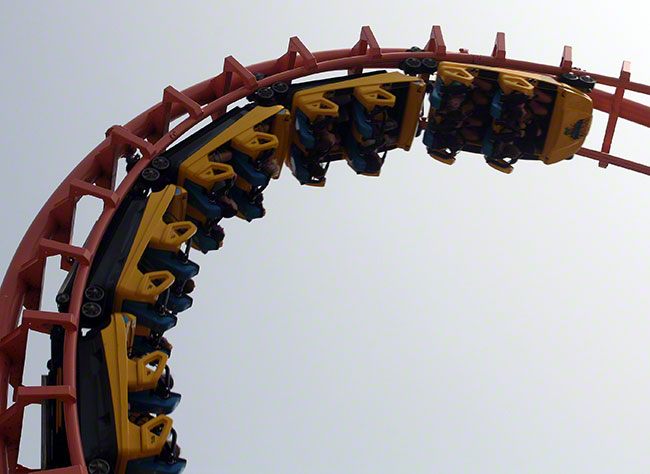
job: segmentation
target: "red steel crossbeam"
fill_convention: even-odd
[[[124,125],[111,127],[103,141],[80,162],[54,192],[37,215],[24,236],[9,266],[0,290],[0,474],[32,471],[17,464],[18,444],[23,407],[28,404],[55,397],[63,402],[71,467],[46,471],[52,474],[87,474],[83,455],[76,404],[76,350],[80,307],[89,272],[100,242],[118,206],[149,162],[200,121],[222,114],[230,104],[242,99],[259,87],[268,86],[277,81],[287,82],[316,73],[332,71],[354,71],[366,68],[395,68],[407,57],[431,58],[555,75],[572,70],[572,48],[565,46],[559,67],[505,58],[505,34],[497,33],[491,56],[447,52],[440,26],[434,26],[422,52],[407,52],[405,48],[381,48],[369,26],[361,29],[359,41],[351,48],[312,53],[296,36],[290,39],[287,52],[279,58],[247,67],[243,66],[231,56],[225,59],[222,74],[180,91],[168,86],[163,93],[163,100]],[[578,153],[603,163],[619,166],[650,175],[650,167],[613,156],[608,153],[617,119],[622,118],[650,128],[650,107],[622,98],[625,90],[650,94],[650,86],[629,81],[629,63],[625,63],[619,78],[574,69],[575,74],[589,74],[602,84],[616,87],[614,95],[597,89],[590,93],[596,109],[611,114],[602,151],[583,149]],[[54,387],[21,387],[27,330],[50,331],[53,325],[62,326],[66,332],[64,346],[63,385]],[[62,254],[65,269],[75,258],[79,265],[72,291],[68,314],[39,312],[45,258]],[[104,200],[104,207],[83,248],[70,245],[76,201],[86,195]],[[139,149],[143,156],[114,192],[117,159]],[[14,404],[7,410],[8,383],[17,388]],[[170,122],[184,115],[188,116],[169,131]],[[23,322],[17,328],[23,306]]]
[[[601,150],[604,153],[609,153],[610,150],[616,124],[620,113],[620,109],[625,89],[630,80],[630,62],[624,60],[619,77],[619,83],[616,88],[609,113],[609,117]],[[606,167],[606,163],[600,162],[600,167]]]
[[[631,161],[598,151],[585,148],[582,148],[577,154],[599,161],[599,165],[602,167],[601,163],[612,164],[627,169],[638,172],[643,174],[650,175],[650,166],[645,165]]]

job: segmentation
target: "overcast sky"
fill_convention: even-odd
[[[175,348],[169,363],[184,400],[173,415],[189,473],[449,473],[650,472],[650,406],[650,321],[648,317],[650,178],[581,158],[551,166],[524,162],[509,177],[493,170],[477,155],[463,154],[451,168],[429,158],[418,142],[409,153],[391,152],[379,179],[357,176],[344,164],[332,165],[325,189],[300,187],[288,171],[265,192],[266,218],[256,222],[227,221],[224,249],[196,260],[201,264],[194,305],[168,335]],[[490,54],[496,31],[505,31],[508,57],[559,65],[563,45],[573,45],[574,66],[616,76],[624,59],[632,61],[632,80],[650,83],[647,49],[648,7],[631,2],[408,2],[340,3],[287,1],[280,3],[241,0],[224,6],[217,2],[3,2],[0,30],[2,115],[0,141],[4,171],[0,268],[5,270],[25,230],[49,195],[113,124],[123,124],[160,100],[167,84],[182,89],[220,73],[224,56],[232,55],[247,65],[283,55],[290,36],[298,35],[312,51],[352,47],[362,25],[370,25],[381,45],[388,47],[424,46],[433,23],[442,25],[448,49]],[[611,152],[636,161],[647,162],[648,130],[621,122]],[[39,467],[40,408],[28,408],[19,460],[30,467]],[[47,336],[31,335],[24,384],[38,385],[49,353]],[[89,197],[81,201],[74,242],[81,245],[100,207]],[[53,296],[63,277],[54,260],[48,266],[44,309],[54,310]],[[598,149],[606,122],[600,117],[593,127],[587,145]]]

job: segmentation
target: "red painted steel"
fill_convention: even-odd
[[[572,68],[572,46],[564,46],[562,57],[560,65],[560,69],[564,72],[570,72]]]
[[[231,56],[225,59],[223,73],[180,92],[170,87],[163,92],[163,100],[123,126],[113,126],[106,133],[107,138],[85,157],[59,186],[38,213],[22,240],[10,264],[0,290],[0,432],[0,474],[31,471],[17,464],[18,447],[12,426],[25,404],[52,398],[62,399],[72,467],[42,472],[53,474],[83,474],[87,472],[83,456],[76,405],[76,361],[77,329],[80,307],[90,267],[100,242],[118,206],[147,163],[200,121],[223,112],[228,105],[243,98],[258,87],[268,86],[277,81],[289,82],[316,73],[340,70],[351,71],[367,68],[396,68],[399,62],[411,56],[508,68],[545,74],[557,75],[572,69],[571,47],[565,47],[559,67],[505,58],[505,35],[498,33],[491,56],[447,52],[441,28],[434,26],[423,52],[407,52],[405,48],[381,48],[370,28],[361,28],[360,38],[353,48],[312,53],[297,37],[291,38],[287,52],[279,58],[245,68]],[[58,387],[20,387],[27,330],[47,331],[55,323],[65,327],[63,385]],[[80,265],[72,291],[69,314],[63,315],[38,312],[45,257],[54,254],[76,258]],[[650,86],[632,82],[623,73],[617,78],[574,69],[575,74],[589,74],[602,84],[618,88],[614,95],[595,89],[591,94],[596,109],[650,128],[650,107],[621,97],[624,90],[650,94]],[[70,239],[76,201],[85,194],[105,200],[105,205],[83,248],[70,246]],[[650,175],[650,167],[594,150],[582,149],[580,155]],[[143,156],[114,193],[117,158],[138,149]],[[16,402],[8,410],[6,402],[9,382],[16,388]],[[170,122],[184,115],[190,115],[171,130],[167,130]],[[22,325],[16,328],[23,306],[31,311],[25,311]],[[262,80],[256,80],[256,73],[266,74]]]
[[[434,25],[431,30],[430,37],[424,49],[427,51],[434,53],[435,57],[440,57],[446,55],[446,47],[443,36],[442,31],[440,26]]]
[[[505,37],[505,33],[501,32],[498,32],[495,39],[495,42],[492,53],[492,57],[499,59],[505,59],[506,55]]]
[[[372,31],[368,26],[365,26],[361,29],[359,41],[352,47],[350,54],[351,56],[364,55],[368,54],[372,57],[381,57],[381,49]],[[357,66],[348,70],[349,74],[361,74],[363,71],[363,66]]]
[[[25,310],[23,313],[22,324],[27,326],[32,330],[44,333],[51,333],[53,326],[57,325],[62,327],[66,330],[72,331],[77,329],[77,325],[73,314],[69,313],[47,312],[43,311]]]
[[[603,162],[648,175],[650,175],[650,166],[649,166],[634,162],[618,157],[598,151],[585,148],[581,148],[578,152],[578,154],[592,159],[597,160],[601,163]]]
[[[609,113],[609,117],[601,150],[604,153],[609,153],[610,150],[616,124],[620,113],[620,109],[623,98],[623,96],[626,86],[629,82],[631,73],[630,70],[630,63],[624,60],[619,77],[619,83],[614,94]],[[602,162],[598,164],[602,167],[607,167],[606,163]]]
[[[160,131],[160,134],[163,135],[169,131],[169,125],[171,121],[171,112],[172,104],[177,103],[193,118],[198,118],[201,113],[201,106],[195,102],[181,92],[170,86],[169,86],[163,90],[163,97],[161,105],[158,109],[158,117],[156,117],[157,127]]]

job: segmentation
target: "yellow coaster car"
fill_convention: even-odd
[[[77,398],[85,458],[90,472],[109,472],[117,474],[140,474],[161,472],[179,474],[185,466],[185,460],[180,458],[180,450],[176,448],[175,432],[172,428],[172,419],[167,416],[177,405],[181,395],[168,392],[173,384],[167,365],[167,355],[159,350],[138,358],[130,358],[130,352],[134,339],[137,318],[127,313],[113,313],[107,326],[100,330],[94,329],[80,339],[79,346],[78,371],[79,377]]]
[[[164,189],[150,195],[140,223],[115,289],[113,304],[113,311],[124,311],[137,316],[136,334],[147,338],[151,332],[161,334],[175,326],[177,320],[176,313],[191,307],[191,299],[183,295],[176,296],[171,290],[179,273],[174,267],[160,267],[146,263],[152,256],[151,252],[165,252],[171,257],[179,253],[181,246],[196,233],[197,228],[194,223],[184,220],[187,206],[187,191],[181,187],[169,184]],[[157,258],[158,262],[165,259]]]
[[[189,193],[188,218],[197,225],[197,233],[193,240],[194,246],[205,253],[219,248],[222,230],[216,225],[220,218],[237,216],[250,221],[264,216],[265,211],[262,204],[262,193],[271,178],[279,177],[288,141],[290,116],[288,111],[281,106],[263,107],[251,104],[242,108],[235,108],[211,124],[200,130],[164,154],[171,164],[171,169],[177,169],[177,176],[171,175],[171,181],[186,189]]]
[[[498,170],[507,173],[512,172],[512,164],[518,160],[540,160],[547,164],[552,164],[571,157],[581,147],[590,128],[593,110],[592,99],[585,93],[592,90],[595,81],[588,76],[578,77],[572,74],[566,74],[557,79],[549,76],[505,69],[448,62],[443,62],[439,65],[435,83],[429,97],[430,109],[423,140],[431,157],[447,164],[453,164],[456,156],[461,150],[483,154],[488,164]]]
[[[409,149],[416,130],[419,113],[426,87],[421,79],[396,72],[388,73],[381,71],[373,73],[318,81],[294,85],[289,89],[287,104],[290,104],[292,121],[290,145],[286,159],[288,165],[300,183],[315,186],[323,186],[329,162],[345,159],[353,170],[359,174],[378,176],[387,151],[396,148]]]

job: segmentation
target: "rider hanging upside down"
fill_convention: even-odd
[[[504,97],[503,110],[503,117],[496,122],[502,129],[495,135],[494,153],[485,159],[491,166],[501,171],[508,173],[512,172],[512,165],[525,153],[533,154],[541,152],[543,147],[543,128],[542,124],[545,118],[549,113],[548,105],[552,102],[551,96],[540,90],[536,89],[533,95],[529,96],[519,92],[514,92]]]
[[[465,139],[460,133],[465,121],[469,114],[463,111],[463,105],[466,101],[469,87],[458,85],[460,86],[450,86],[448,89],[449,96],[441,108],[437,110],[432,118],[430,129],[433,134],[433,142],[428,148],[429,152],[433,157],[449,164],[453,163],[458,152],[462,149]]]
[[[324,119],[315,123],[313,131],[315,141],[314,148],[305,157],[305,164],[309,172],[312,179],[316,182],[321,182],[324,178],[330,162],[323,164],[323,160],[340,142],[336,135],[330,131],[331,120]]]
[[[523,153],[518,145],[525,137],[527,125],[530,120],[532,115],[528,112],[526,106],[530,101],[530,97],[522,93],[516,91],[503,97],[503,113],[500,119],[495,120],[495,124],[500,128],[494,137],[494,148],[492,153],[486,157],[486,162],[495,169],[507,173],[512,171],[512,165],[520,158]]]

